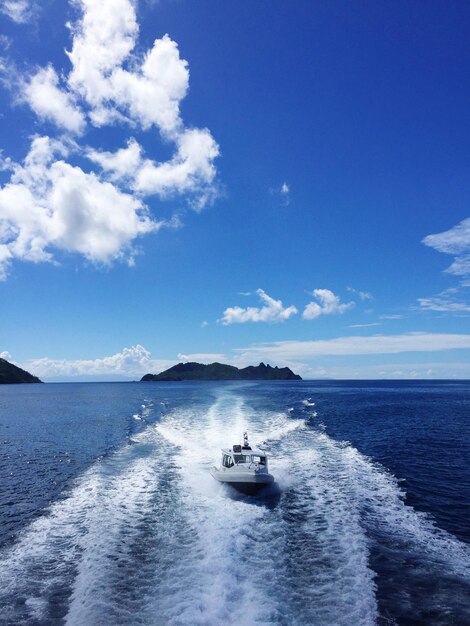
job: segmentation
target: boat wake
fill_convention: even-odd
[[[77,480],[68,497],[51,505],[48,511],[25,530],[16,544],[0,556],[0,605],[5,608],[0,623],[42,624],[59,623],[74,625],[96,624],[179,625],[261,624],[359,626],[381,623],[389,608],[380,591],[382,573],[378,573],[377,560],[384,560],[391,576],[423,578],[423,593],[427,591],[425,581],[432,568],[444,570],[456,593],[464,593],[470,583],[470,553],[467,546],[435,526],[427,517],[405,505],[397,479],[346,442],[334,441],[321,427],[316,430],[287,411],[278,412],[255,409],[247,403],[242,387],[220,388],[212,403],[169,408],[159,422],[134,435],[127,445],[97,462]],[[271,451],[270,468],[281,490],[276,498],[229,497],[228,489],[211,478],[209,470],[226,443],[238,440],[244,431]],[[420,622],[409,598],[406,613]],[[442,602],[438,589],[427,606]],[[398,594],[407,584],[402,579]],[[151,410],[149,403],[139,415]]]

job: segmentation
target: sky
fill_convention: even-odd
[[[263,362],[291,368],[305,378],[470,379],[470,4],[463,1],[393,1],[237,0],[139,0],[0,0],[0,355],[47,381],[139,379],[144,373],[158,372],[180,361],[223,362],[241,366]]]

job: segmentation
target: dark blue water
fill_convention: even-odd
[[[352,626],[369,624],[470,625],[470,386],[469,382],[303,382],[271,383],[131,383],[0,386],[0,624],[109,624],[176,625],[263,624]],[[241,497],[216,483],[208,473],[221,447],[238,441],[246,428],[252,441],[265,441],[270,453],[270,469],[277,479],[277,488],[257,498]]]

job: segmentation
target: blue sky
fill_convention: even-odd
[[[186,359],[244,365],[261,361],[290,366],[307,378],[470,378],[470,118],[470,6],[464,2],[363,2],[164,0],[133,3],[129,0],[78,1],[1,0],[0,5],[0,150],[0,353],[46,380],[135,378]]]

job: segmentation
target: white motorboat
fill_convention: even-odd
[[[243,445],[238,444],[232,446],[232,449],[222,449],[222,461],[219,467],[214,467],[210,470],[213,477],[220,482],[228,484],[240,491],[247,493],[255,493],[265,486],[273,483],[274,478],[268,471],[268,459],[265,451],[251,447],[249,443],[247,434],[245,431]]]

